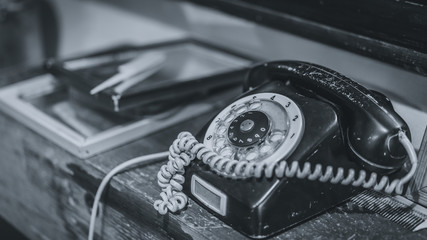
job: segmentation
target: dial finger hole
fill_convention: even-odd
[[[233,156],[234,152],[232,148],[230,147],[226,147],[224,148],[220,151],[220,155],[224,157],[231,158]]]
[[[249,108],[250,110],[254,110],[260,108],[262,104],[260,100],[256,100],[254,101],[253,101],[249,104]]]
[[[273,147],[271,145],[267,144],[263,145],[260,149],[260,153],[263,154],[267,154],[273,150]]]
[[[246,154],[246,150],[244,149],[240,149],[236,154],[237,160],[243,160],[245,158]]]
[[[240,114],[245,112],[247,109],[245,105],[241,105],[241,106],[236,107],[235,112],[236,114]]]
[[[227,128],[227,127],[223,125],[219,125],[221,126],[218,126],[217,130],[217,134],[220,135],[222,135],[226,132]]]
[[[218,146],[222,146],[226,144],[226,139],[224,138],[219,138],[215,140],[215,145]]]
[[[215,141],[215,145],[217,149],[220,149],[226,146],[227,144],[227,142],[225,138],[220,138],[216,140]]]
[[[236,117],[232,114],[231,114],[227,115],[227,116],[224,120],[225,123],[229,123]]]
[[[272,132],[269,138],[270,141],[273,142],[277,142],[281,141],[284,137],[284,134],[280,131],[276,131]]]
[[[257,159],[259,155],[259,152],[255,149],[250,151],[249,151],[246,156],[245,159],[249,161],[253,161]]]

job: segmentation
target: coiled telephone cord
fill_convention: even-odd
[[[363,169],[359,173],[359,177],[355,180],[355,171],[351,168],[346,176],[344,176],[344,168],[338,168],[336,174],[333,173],[333,167],[327,166],[323,174],[321,164],[316,164],[313,172],[311,170],[311,163],[305,163],[301,169],[297,161],[289,164],[285,161],[275,164],[269,165],[261,163],[238,161],[221,157],[196,140],[189,132],[182,132],[170,147],[168,152],[161,152],[149,155],[142,156],[126,161],[112,169],[103,179],[96,193],[92,208],[89,229],[88,239],[92,240],[94,236],[96,219],[98,208],[102,194],[109,181],[118,173],[124,170],[137,165],[146,164],[161,160],[168,156],[168,163],[162,166],[158,174],[158,184],[162,187],[162,191],[160,195],[162,199],[154,201],[154,208],[162,214],[166,214],[168,211],[175,212],[184,208],[188,202],[188,198],[182,191],[184,180],[184,167],[189,165],[192,160],[196,157],[217,171],[225,172],[226,176],[233,178],[250,177],[260,177],[264,174],[267,177],[296,177],[301,179],[318,180],[322,182],[340,183],[346,185],[360,186],[373,189],[379,191],[383,190],[388,193],[396,192],[397,194],[401,194],[403,190],[403,185],[411,179],[415,172],[417,165],[417,157],[414,149],[410,141],[403,132],[399,132],[399,140],[407,152],[412,165],[409,173],[402,178],[394,180],[390,183],[389,177],[383,176],[378,184],[377,181],[377,173],[372,173],[366,182],[367,174]]]
[[[279,178],[285,177],[290,178],[295,177],[302,179],[317,180],[321,182],[329,182],[334,184],[351,185],[357,187],[369,188],[379,191],[384,191],[390,194],[394,192],[397,194],[402,194],[404,184],[408,182],[414,174],[417,166],[417,157],[414,148],[404,132],[402,130],[399,134],[399,140],[407,152],[412,165],[410,171],[402,178],[391,181],[387,176],[383,176],[378,183],[378,175],[374,172],[369,175],[366,171],[360,170],[357,179],[355,169],[349,169],[346,175],[343,167],[338,167],[334,175],[334,167],[327,165],[324,172],[322,164],[316,164],[312,171],[312,164],[306,161],[301,169],[298,161],[294,161],[290,163],[283,161],[276,164],[268,164],[261,162],[257,162],[239,161],[222,157],[206,147],[204,144],[198,142],[192,134],[188,132],[181,132],[178,137],[169,148],[168,164],[163,165],[158,173],[158,183],[162,190],[160,195],[161,199],[154,202],[154,208],[162,215],[168,212],[176,212],[184,208],[188,202],[188,198],[182,191],[183,188],[185,167],[189,165],[192,160],[196,158],[200,159],[212,169],[218,172],[222,172],[226,176],[232,178],[251,177],[255,177],[259,178],[263,175],[268,178],[275,176]]]

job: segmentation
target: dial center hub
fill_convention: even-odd
[[[266,114],[260,111],[248,111],[238,116],[233,120],[228,129],[228,138],[232,144],[238,147],[247,147],[255,144],[260,142],[265,137],[269,130],[270,126],[269,120]]]
[[[251,119],[247,119],[243,121],[240,126],[240,131],[243,132],[247,132],[252,130],[255,124],[255,122]]]

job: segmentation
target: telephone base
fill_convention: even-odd
[[[318,184],[308,180],[290,179],[278,179],[268,180],[264,179],[260,181],[255,179],[240,181],[243,186],[251,185],[255,189],[259,188],[262,184],[264,191],[258,192],[259,198],[249,204],[246,202],[240,202],[232,196],[227,195],[214,185],[206,185],[210,178],[202,173],[192,174],[192,178],[198,180],[192,180],[193,184],[201,184],[197,188],[203,188],[203,191],[209,191],[208,195],[216,195],[215,198],[225,203],[218,203],[218,210],[212,210],[213,208],[193,193],[187,192],[195,202],[206,208],[207,210],[239,232],[253,239],[261,239],[273,236],[283,231],[287,230],[316,216],[360,193],[362,189],[350,188],[347,186],[327,184]],[[214,189],[219,190],[216,193]]]
[[[251,178],[235,180],[222,176],[212,171],[210,167],[199,161],[191,163],[185,174],[184,192],[194,200],[213,214],[236,230],[252,238],[263,238],[268,237],[290,228],[323,212],[339,204],[360,192],[362,190],[353,187],[295,178],[268,178],[264,176],[260,178]],[[339,122],[339,115],[331,105],[314,99],[298,95],[282,86],[280,82],[276,82],[252,91],[252,95],[256,91],[281,93],[292,98],[299,106],[304,114],[306,127],[302,138],[298,146],[288,158],[281,160],[289,162],[297,161],[301,163],[308,162],[313,165],[319,163],[323,165],[339,166],[345,169],[353,168],[357,171],[361,169],[355,162],[351,161],[344,143],[343,136]],[[198,136],[199,141],[206,136]]]

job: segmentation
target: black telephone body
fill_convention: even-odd
[[[259,161],[266,160],[277,163],[284,161],[301,163],[300,168],[305,163],[328,165],[359,171],[363,169],[385,174],[402,175],[401,169],[406,157],[405,151],[400,145],[396,137],[398,132],[403,130],[410,137],[408,126],[394,111],[390,101],[382,94],[368,90],[338,73],[326,68],[308,63],[291,61],[281,61],[262,64],[251,69],[245,83],[245,93],[211,120],[195,137],[220,155],[243,161]],[[289,228],[322,212],[340,203],[361,191],[361,188],[305,179],[281,177],[238,178],[215,171],[201,161],[193,161],[185,170],[185,179],[183,191],[198,203],[220,219],[238,231],[252,238],[264,238]]]

